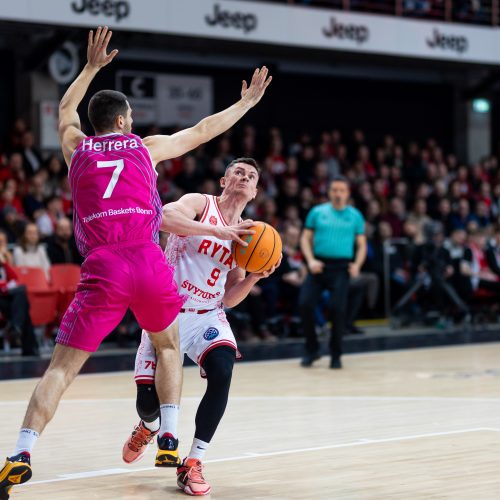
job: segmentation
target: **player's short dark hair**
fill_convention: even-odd
[[[88,117],[93,127],[96,132],[104,132],[112,130],[117,116],[121,115],[125,117],[128,109],[127,98],[123,93],[113,90],[101,90],[94,94],[90,100],[88,108]]]
[[[346,184],[349,189],[350,187],[350,183],[347,177],[341,175],[337,175],[333,177],[330,183],[330,188],[334,182],[342,182]]]
[[[241,157],[233,160],[228,164],[226,168],[226,173],[229,168],[230,168],[239,163],[241,163],[249,165],[253,167],[254,167],[260,177],[261,171],[261,170],[256,160],[252,158],[246,157]]]

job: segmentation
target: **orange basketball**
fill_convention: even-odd
[[[258,222],[250,228],[256,234],[243,235],[242,239],[248,243],[247,248],[237,243],[233,243],[233,257],[238,266],[252,273],[261,273],[270,270],[278,261],[282,252],[282,242],[279,234],[273,227],[263,222]]]

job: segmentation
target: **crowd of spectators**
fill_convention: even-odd
[[[496,297],[499,292],[500,200],[500,170],[497,157],[488,157],[472,165],[463,164],[454,154],[445,153],[435,140],[402,144],[390,133],[375,143],[359,129],[347,134],[336,129],[324,131],[316,136],[307,133],[288,141],[278,127],[258,132],[247,124],[236,132],[230,132],[185,156],[158,164],[158,187],[163,203],[174,201],[187,192],[218,193],[220,178],[229,162],[239,156],[255,157],[262,167],[259,195],[247,207],[245,217],[270,223],[282,233],[284,253],[283,265],[271,278],[259,282],[250,295],[232,314],[240,338],[254,339],[256,335],[271,340],[284,331],[293,334],[298,329],[295,315],[299,290],[307,271],[301,257],[299,241],[304,219],[313,205],[327,201],[330,180],[341,173],[351,182],[352,202],[365,216],[368,241],[368,257],[359,280],[353,282],[350,297],[353,312],[348,319],[347,331],[355,332],[354,321],[358,314],[375,317],[384,315],[384,294],[377,292],[389,284],[392,305],[417,284],[419,289],[395,309],[404,316],[419,315],[426,299],[430,306],[462,317],[469,312],[462,307],[478,295]],[[52,263],[82,263],[74,242],[71,219],[72,203],[65,165],[58,154],[45,154],[37,148],[32,133],[23,120],[16,120],[0,157],[0,240],[6,248],[4,260],[11,265],[37,266],[47,272]],[[388,273],[384,273],[384,244],[390,251]],[[133,330],[133,323],[126,322],[119,327],[122,333]],[[405,245],[388,243],[395,238],[404,239]],[[4,295],[7,290],[7,278],[0,282]],[[318,310],[318,324],[326,322]],[[449,286],[455,291],[459,302],[449,292]],[[428,300],[434,292],[435,300]]]

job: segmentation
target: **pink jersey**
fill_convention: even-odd
[[[138,240],[146,240],[158,242],[162,213],[162,207],[156,186],[157,176],[149,152],[138,136],[131,134],[126,135],[114,133],[101,136],[86,137],[75,150],[72,157],[69,178],[73,195],[75,239],[79,250],[84,257],[96,247]]]

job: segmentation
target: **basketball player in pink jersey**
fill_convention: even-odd
[[[217,235],[217,227],[237,224],[247,203],[256,196],[259,173],[257,163],[252,158],[239,158],[230,163],[221,182],[223,192],[219,198],[200,194],[187,194],[178,201],[164,206],[167,221],[163,228],[170,233],[165,252],[168,260],[175,270],[175,277],[180,293],[188,297],[179,316],[180,349],[182,357],[186,354],[200,366],[201,376],[207,378],[207,387],[196,414],[196,431],[190,452],[177,471],[178,485],[188,495],[207,495],[212,487],[204,480],[201,462],[226,408],[234,361],[239,355],[235,339],[222,307],[234,307],[243,300],[258,281],[274,272],[274,267],[270,272],[245,275],[245,271],[237,267],[231,255],[231,242],[222,240]],[[135,376],[137,387],[137,409],[141,420],[123,447],[123,460],[128,463],[135,462],[142,457],[148,445],[158,433],[161,422],[158,399],[155,390],[155,379],[158,373],[157,357],[154,346],[146,332],[143,331],[141,343],[136,357]],[[162,465],[157,456],[156,466]]]
[[[125,96],[119,92],[107,90],[98,92],[90,99],[88,114],[96,134],[89,138],[82,133],[77,108],[98,71],[112,61],[118,51],[106,52],[112,32],[100,27],[89,34],[86,66],[64,95],[59,106],[59,133],[63,153],[69,168],[69,178],[73,194],[75,234],[79,249],[85,258],[82,268],[82,277],[75,298],[63,318],[50,365],[32,395],[13,455],[7,459],[0,473],[0,500],[8,499],[12,485],[23,483],[31,478],[30,454],[39,435],[53,416],[61,397],[90,355],[117,325],[130,306],[142,328],[151,334],[151,342],[157,354],[157,391],[161,406],[162,436],[158,443],[163,465],[177,466],[180,462],[177,450],[176,427],[182,377],[176,319],[183,302],[173,278],[173,272],[158,244],[159,229],[162,222],[162,209],[156,186],[155,166],[160,161],[180,156],[227,130],[260,100],[271,80],[265,67],[255,71],[250,85],[243,84],[240,101],[225,110],[206,118],[193,127],[170,136],[159,135],[143,139],[131,133],[132,111]],[[241,241],[239,235],[248,234],[248,222],[227,227],[218,227],[218,238]]]

